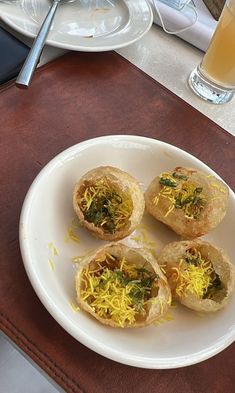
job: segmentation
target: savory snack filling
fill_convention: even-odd
[[[161,190],[157,196],[153,198],[153,202],[156,207],[161,197],[168,199],[170,202],[164,215],[166,217],[170,214],[173,209],[182,209],[186,218],[191,219],[197,219],[207,203],[207,199],[203,193],[203,187],[198,187],[198,185],[190,181],[188,176],[187,176],[176,171],[172,173],[165,172],[160,175],[159,182],[162,186]]]
[[[76,277],[77,300],[81,308],[89,312],[102,323],[115,327],[127,327],[144,326],[150,324],[164,314],[169,307],[171,300],[171,293],[165,277],[151,254],[142,249],[131,249],[121,244],[112,244],[96,252],[83,263],[78,270]]]
[[[159,257],[159,264],[163,266],[172,292],[172,296],[188,307],[194,310],[207,312],[219,310],[226,305],[234,290],[235,284],[235,269],[228,257],[223,250],[205,241],[196,240],[186,241],[173,242],[164,247]]]
[[[79,218],[80,224],[84,226],[96,236],[101,239],[110,241],[119,240],[127,236],[134,231],[136,227],[141,221],[144,212],[145,204],[144,197],[138,182],[132,176],[118,168],[107,166],[95,168],[85,174],[75,186],[73,194],[73,204],[74,210]]]
[[[208,175],[195,169],[182,167],[177,167],[173,170],[168,172],[164,172],[152,180],[145,194],[146,209],[153,217],[167,225],[177,233],[187,239],[191,239],[202,236],[217,226],[222,220],[226,213],[228,202],[228,187],[221,181],[212,175]]]
[[[152,297],[157,295],[159,287],[158,284],[159,276],[155,273],[147,269],[143,266],[138,268],[135,264],[129,265],[124,257],[120,260],[111,254],[106,254],[104,260],[95,260],[94,262],[98,266],[93,270],[87,269],[83,271],[82,280],[84,288],[81,292],[81,298],[85,301],[95,310],[96,314],[102,318],[112,319],[116,323],[122,327],[127,323],[134,324],[136,317],[145,316],[147,307]]]
[[[200,299],[213,299],[219,291],[223,289],[223,285],[220,279],[218,274],[216,273],[210,260],[208,257],[202,257],[201,252],[195,248],[191,248],[193,249],[186,250],[185,254],[179,261],[179,267],[173,267],[171,271],[175,271],[175,278],[173,275],[172,279],[176,282],[176,286],[175,290],[176,294],[180,297],[184,295],[187,296],[188,293],[194,294]]]
[[[105,232],[113,233],[126,225],[131,215],[133,208],[131,197],[127,194],[125,194],[120,190],[111,185],[106,177],[104,177],[95,183],[89,182],[85,183],[81,192],[81,196],[79,201],[80,207],[84,215],[84,217],[88,222],[92,222],[96,227],[102,227]]]

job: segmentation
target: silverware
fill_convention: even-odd
[[[48,34],[58,6],[61,0],[54,0],[45,19],[42,25],[30,51],[16,80],[16,86],[22,88],[28,88],[31,82],[34,71],[37,65],[44,46],[44,44]]]

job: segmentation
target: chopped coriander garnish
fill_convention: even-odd
[[[179,263],[179,267],[173,268],[177,275],[176,281],[177,283],[176,288],[176,292],[178,296],[186,296],[190,293],[195,294],[198,298],[203,299],[212,299],[216,291],[222,289],[222,284],[219,275],[215,271],[212,263],[208,257],[204,257],[199,250],[194,248],[187,250],[183,258],[180,259]]]
[[[188,176],[181,174],[177,172],[173,172],[172,176],[177,179],[183,180],[187,181],[185,180],[188,180]]]
[[[89,183],[85,184],[81,195],[79,203],[85,219],[89,222],[93,223],[95,226],[103,228],[104,231],[112,234],[126,225],[131,215],[133,207],[131,197],[126,193],[124,193],[116,189],[110,184],[106,178],[102,178],[94,184]]]
[[[184,212],[186,218],[191,219],[197,219],[206,204],[207,200],[203,194],[203,188],[196,185],[188,180],[189,178],[186,176],[176,172],[173,172],[173,174],[165,172],[160,175],[159,183],[163,186],[160,191],[158,195],[153,199],[153,203],[157,205],[161,196],[169,200],[170,204],[165,214],[165,218],[169,214],[175,209],[182,209]]]
[[[159,183],[168,187],[173,187],[174,189],[177,185],[176,181],[173,180],[167,177],[165,177],[161,176],[159,182]]]
[[[94,260],[97,267],[92,270],[87,269],[83,271],[82,280],[83,284],[83,288],[81,292],[82,299],[88,303],[95,311],[99,317],[111,319],[123,328],[127,324],[133,324],[138,314],[144,314],[148,311],[146,307],[151,297],[151,292],[153,288],[158,288],[158,277],[154,272],[147,269],[143,266],[139,267],[133,264],[129,264],[125,258],[119,259],[120,258],[111,259],[107,253],[104,260]]]

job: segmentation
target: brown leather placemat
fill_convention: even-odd
[[[175,392],[194,393],[208,392],[218,393],[233,393],[235,381],[234,366],[235,346],[233,345],[211,359],[190,367],[172,370],[146,370],[123,365],[107,359],[89,350],[66,333],[54,320],[39,301],[30,284],[24,269],[19,249],[18,238],[18,225],[20,212],[24,197],[32,181],[44,165],[54,156],[69,146],[95,136],[114,134],[134,134],[147,136],[168,142],[182,148],[198,157],[219,173],[231,187],[235,188],[234,160],[235,156],[235,141],[233,137],[214,123],[114,52],[96,54],[80,53],[71,53],[39,69],[29,90],[20,90],[11,84],[1,89],[0,97],[1,163],[0,167],[1,179],[1,252],[0,275],[0,327],[10,338],[69,393],[144,393],[171,393]]]

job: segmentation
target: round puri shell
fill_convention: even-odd
[[[204,241],[196,240],[188,241],[173,242],[164,247],[159,258],[159,264],[165,265],[166,274],[172,291],[172,296],[189,308],[197,311],[208,312],[214,312],[224,307],[228,302],[234,290],[235,284],[235,267],[230,261],[224,250]],[[187,250],[193,248],[199,251],[204,258],[209,257],[215,271],[218,275],[224,288],[220,289],[212,299],[200,299],[194,294],[189,293],[185,296],[178,296],[175,291],[176,283],[173,278],[174,270],[171,269],[179,266],[180,259],[183,258]]]
[[[73,207],[79,219],[81,225],[85,226],[90,231],[97,237],[104,240],[113,241],[122,239],[132,233],[141,221],[145,207],[144,197],[137,180],[127,173],[117,168],[109,166],[96,168],[86,173],[75,186],[73,194]],[[80,190],[85,182],[96,182],[105,177],[108,181],[108,182],[123,193],[128,193],[132,201],[133,208],[131,215],[126,224],[126,225],[113,233],[108,233],[103,230],[102,227],[95,226],[92,222],[85,221],[84,215],[78,203],[78,199],[80,194]]]
[[[167,225],[177,233],[186,239],[192,239],[204,235],[216,227],[224,217],[226,213],[228,202],[228,187],[223,182],[211,175],[210,176],[195,169],[184,168],[182,167],[178,167],[168,173],[172,174],[176,171],[188,177],[188,181],[194,184],[198,187],[202,187],[207,202],[206,203],[198,218],[194,219],[190,219],[185,216],[183,209],[178,209],[174,208],[166,217],[166,213],[170,205],[170,201],[166,198],[160,196],[157,205],[153,203],[154,198],[158,195],[162,187],[159,182],[160,176],[156,177],[149,186],[145,194],[146,209],[153,217]]]
[[[108,253],[120,259],[124,256],[128,264],[134,264],[140,267],[144,267],[149,270],[156,273],[159,277],[159,288],[157,296],[153,298],[151,305],[148,310],[146,318],[137,320],[133,325],[127,324],[123,327],[144,327],[154,322],[163,316],[168,309],[171,303],[171,291],[166,279],[159,266],[152,254],[146,250],[130,248],[120,243],[112,243],[91,253],[82,261],[78,268],[75,279],[75,284],[77,296],[77,301],[81,309],[85,310],[102,323],[114,327],[120,327],[116,322],[111,319],[102,318],[96,314],[96,312],[92,309],[88,303],[81,298],[82,282],[82,276],[83,270],[90,266],[93,268],[96,266],[94,260],[104,257]]]

